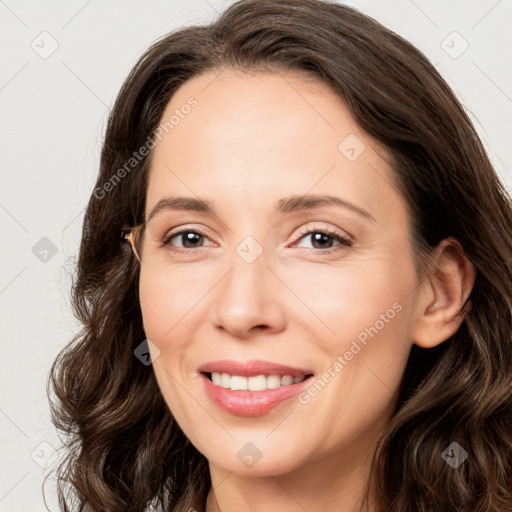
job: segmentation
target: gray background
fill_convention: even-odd
[[[0,42],[1,165],[0,220],[2,242],[0,288],[2,343],[0,421],[0,512],[27,511],[44,512],[41,483],[56,455],[59,439],[50,422],[45,384],[49,368],[57,353],[79,329],[69,307],[71,274],[77,253],[84,210],[94,185],[107,115],[121,85],[137,58],[157,37],[186,24],[207,22],[233,1],[195,0],[179,2],[175,0],[146,2],[82,0],[44,2],[9,0],[0,2],[1,23]],[[408,39],[426,54],[444,76],[468,110],[507,189],[512,187],[512,150],[511,143],[512,111],[512,0],[439,1],[415,0],[360,0],[346,3],[356,6]],[[46,484],[49,508],[57,510],[53,479]]]

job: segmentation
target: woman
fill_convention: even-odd
[[[395,512],[424,511],[504,511],[512,508],[512,382],[511,305],[512,261],[511,204],[466,113],[440,75],[417,49],[372,19],[351,8],[317,0],[240,1],[209,26],[185,28],[161,39],[139,60],[122,87],[108,122],[99,176],[86,212],[73,299],[83,330],[55,361],[50,377],[56,399],[52,412],[56,426],[69,435],[69,456],[60,468],[62,509],[67,511],[64,482],[84,510],[122,512],[156,508],[171,511],[298,510]]]

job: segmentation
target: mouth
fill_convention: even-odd
[[[259,416],[265,414],[284,402],[290,403],[289,399],[295,396],[311,383],[315,373],[309,370],[274,364],[261,361],[253,361],[242,363],[231,361],[219,361],[200,366],[199,372],[206,394],[214,404],[224,411],[237,416]]]
[[[276,374],[272,374],[268,375],[262,374],[254,376],[232,375],[225,372],[201,372],[207,378],[215,385],[227,389],[235,390],[261,391],[280,388],[282,386],[288,386],[299,383],[314,374],[306,374],[296,377],[289,374],[282,375]]]

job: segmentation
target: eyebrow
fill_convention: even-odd
[[[303,196],[297,195],[293,195],[277,201],[274,208],[276,211],[284,214],[294,212],[314,209],[324,206],[336,206],[345,208],[353,211],[363,217],[367,219],[375,222],[375,218],[366,210],[354,204],[339,197],[330,195],[309,195]],[[215,209],[212,201],[189,197],[164,197],[158,201],[151,211],[146,222],[148,222],[155,216],[162,211],[167,210],[179,210],[192,211],[215,214]]]

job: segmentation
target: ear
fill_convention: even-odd
[[[452,238],[447,238],[440,243],[434,251],[430,273],[424,278],[420,289],[417,312],[413,327],[413,343],[424,348],[431,348],[445,341],[457,331],[463,320],[464,315],[461,310],[474,285],[475,273],[474,267],[465,254],[458,241]]]

